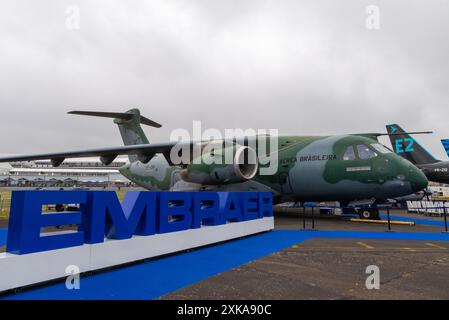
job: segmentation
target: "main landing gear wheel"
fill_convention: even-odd
[[[360,218],[363,219],[378,220],[379,218],[379,210],[376,208],[363,208],[365,209],[360,209],[359,212]]]

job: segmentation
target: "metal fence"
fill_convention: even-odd
[[[392,206],[328,206],[306,205],[293,205],[286,208],[293,208],[302,209],[302,214],[299,216],[302,220],[302,224],[303,230],[307,230],[306,215],[306,210],[307,208],[311,209],[311,226],[312,230],[316,230],[316,210],[320,211],[323,210],[331,210],[339,209],[343,211],[350,210],[354,212],[354,216],[358,210],[369,209],[376,209],[380,211],[382,210],[386,212],[387,220],[387,231],[392,231],[392,222],[390,213],[391,213]],[[444,218],[444,222],[443,224],[444,228],[444,232],[448,232],[448,227],[447,216],[449,209],[449,202],[447,202],[448,207],[447,205],[436,207],[427,207],[424,209],[431,210],[440,210]]]

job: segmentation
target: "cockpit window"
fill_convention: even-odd
[[[373,158],[377,156],[377,154],[367,146],[363,144],[361,145],[357,145],[357,149],[358,153],[360,159],[369,159]]]
[[[377,151],[383,154],[393,153],[392,152],[392,151],[383,145],[379,143],[374,143],[370,145]]]
[[[346,150],[343,156],[343,160],[347,161],[348,160],[355,160],[356,158],[355,151],[353,146],[349,146]]]

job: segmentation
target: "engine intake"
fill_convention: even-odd
[[[184,181],[201,184],[209,185],[229,183],[243,182],[254,178],[258,170],[258,163],[257,154],[254,149],[244,146],[231,147],[233,148],[233,164],[223,164],[223,155],[231,151],[228,149],[223,149],[225,153],[218,152],[218,154],[214,152],[205,156],[203,154],[203,159],[205,158],[218,160],[221,159],[218,163],[207,164],[205,163],[188,165],[185,170],[181,171],[181,176]]]

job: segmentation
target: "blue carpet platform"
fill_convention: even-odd
[[[402,216],[390,215],[390,219],[393,220],[409,222],[414,222],[417,224],[445,227],[444,221],[434,220],[419,218],[414,218],[404,217]],[[387,215],[385,214],[381,214],[380,217],[385,220],[387,219]],[[449,226],[449,221],[448,224]]]
[[[3,299],[14,299],[18,300],[27,299],[37,300],[42,299],[70,300],[91,299],[136,299],[141,300],[156,299],[171,292],[215,275],[312,238],[336,238],[369,239],[412,240],[437,241],[449,241],[449,234],[442,233],[376,232],[344,231],[310,231],[288,230],[278,230],[253,236],[165,257],[153,259],[147,262],[133,264],[108,271],[100,272],[91,276],[81,279],[81,290],[67,290],[64,281],[49,285],[31,289],[15,295],[4,296]],[[442,221],[431,221],[423,219],[415,219],[392,216],[394,220],[414,221],[418,224],[442,225]],[[6,243],[7,229],[0,229],[0,246]]]
[[[417,240],[436,241],[449,241],[449,234],[439,233],[370,232],[340,231],[311,231],[278,230],[203,248],[188,252],[156,259],[119,268],[114,270],[102,272],[81,279],[81,290],[67,290],[64,281],[49,285],[28,290],[19,294],[6,296],[2,298],[19,300],[26,299],[36,300],[43,299],[69,300],[76,299],[155,299],[171,292],[228,270],[312,238],[333,238]]]
[[[0,228],[0,246],[2,246],[6,244],[7,230],[7,229]]]

